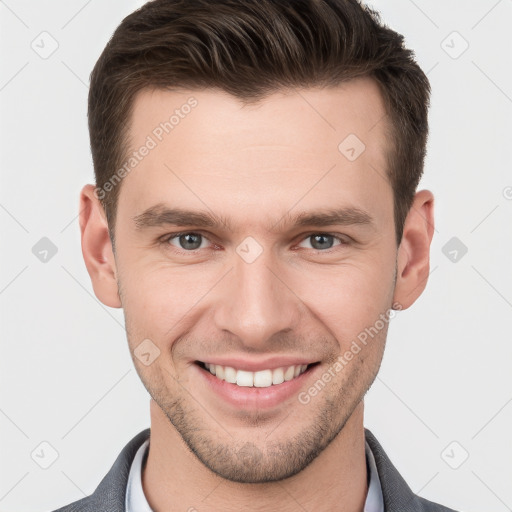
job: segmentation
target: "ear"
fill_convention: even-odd
[[[82,252],[86,267],[90,276],[96,297],[104,304],[110,307],[117,308],[122,307],[119,295],[116,274],[116,266],[105,213],[102,205],[95,193],[95,186],[88,184],[83,187],[80,196],[80,208],[79,219],[81,235]]]
[[[397,264],[397,276],[393,302],[401,305],[400,309],[405,309],[412,305],[425,289],[429,274],[430,262],[430,247],[434,231],[434,215],[433,211],[434,201],[433,194],[427,190],[423,190],[416,193],[410,210],[405,221],[402,239],[398,249]]]

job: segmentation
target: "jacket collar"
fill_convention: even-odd
[[[384,450],[371,431],[365,428],[365,438],[369,445],[374,456],[376,465],[380,480],[384,501],[384,505],[386,512],[391,512],[396,510],[419,511],[423,510],[417,496],[413,492],[387,456]]]
[[[150,435],[150,427],[139,433],[126,445],[118,456],[110,470],[101,481],[94,492],[89,498],[85,498],[76,503],[77,508],[66,509],[66,512],[97,512],[101,510],[112,512],[125,512],[125,500],[127,484],[132,462],[138,449]]]

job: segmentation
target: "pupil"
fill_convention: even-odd
[[[188,249],[193,250],[198,248],[201,244],[201,235],[190,233],[186,233],[188,234],[181,235],[179,239],[181,245],[184,249]]]
[[[312,246],[316,249],[324,249],[332,247],[333,237],[330,235],[323,235],[319,234],[321,235],[314,235],[310,238],[312,238]]]

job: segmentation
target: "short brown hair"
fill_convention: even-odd
[[[116,207],[121,185],[104,187],[126,158],[129,145],[129,125],[135,94],[146,88],[198,90],[208,88],[219,88],[245,102],[254,102],[273,92],[286,88],[334,86],[356,77],[367,76],[376,80],[382,93],[388,116],[392,144],[388,151],[386,172],[394,193],[394,216],[397,245],[401,240],[404,223],[422,174],[428,133],[429,81],[414,59],[414,52],[404,47],[404,37],[382,24],[376,12],[354,0],[152,0],[126,17],[113,34],[92,71],[88,103],[89,132],[97,189],[102,191],[101,200],[106,214],[113,243]]]

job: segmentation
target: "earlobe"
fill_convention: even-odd
[[[396,283],[393,303],[400,303],[401,309],[405,309],[412,305],[425,289],[429,275],[430,259],[430,247],[434,231],[433,194],[426,189],[416,193],[413,203],[405,221],[402,239],[398,250]]]
[[[81,241],[83,258],[92,282],[95,294],[102,303],[110,307],[117,308],[121,307],[121,303],[118,290],[116,270],[116,265],[103,206],[94,193],[95,187],[89,184],[83,187],[80,196],[79,220],[81,233]]]

